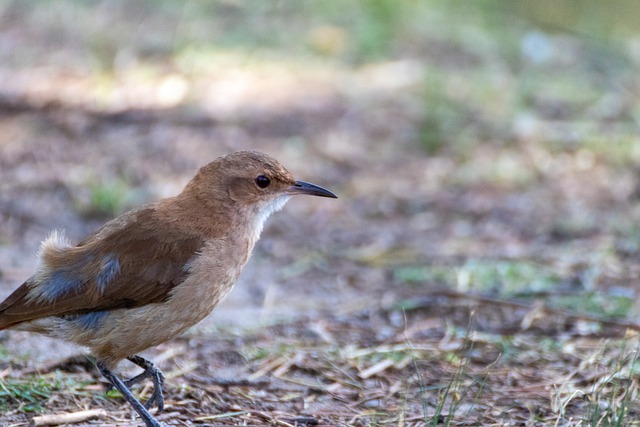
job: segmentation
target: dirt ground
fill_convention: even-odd
[[[176,194],[201,165],[232,150],[257,149],[277,157],[298,178],[325,186],[340,195],[338,200],[299,198],[271,218],[233,293],[207,319],[184,336],[145,353],[162,368],[167,378],[166,410],[157,418],[174,426],[219,425],[325,426],[416,425],[632,425],[639,417],[637,348],[640,232],[639,143],[626,118],[634,114],[635,86],[626,85],[622,101],[613,87],[592,110],[576,112],[574,101],[538,92],[528,111],[506,118],[498,100],[485,111],[475,110],[472,91],[456,72],[444,84],[460,91],[450,97],[461,114],[436,149],[424,142],[424,126],[431,126],[429,90],[425,90],[425,60],[385,60],[348,68],[316,62],[222,55],[203,73],[186,74],[168,60],[142,79],[133,71],[101,77],[72,55],[79,47],[66,39],[49,41],[59,49],[39,58],[49,35],[6,19],[0,27],[0,40],[21,46],[22,38],[36,40],[26,67],[3,49],[0,56],[0,194],[0,299],[5,297],[34,271],[38,246],[51,230],[62,229],[75,242],[115,215],[147,201]],[[32,425],[34,417],[104,408],[107,413],[77,426],[141,425],[122,398],[106,391],[102,379],[82,350],[54,340],[15,331],[0,332],[0,426]],[[466,52],[434,48],[426,56],[445,67],[477,67]],[[492,90],[501,91],[522,76],[505,74]],[[580,54],[580,46],[561,38],[557,48]],[[133,389],[142,398],[149,393],[149,383]],[[122,362],[121,373],[131,376],[136,371]],[[596,133],[595,142],[585,143],[580,138]],[[614,99],[617,110],[602,112]]]

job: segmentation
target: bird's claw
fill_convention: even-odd
[[[134,361],[132,356],[129,360],[136,364],[144,369],[143,372],[133,377],[123,381],[124,385],[130,390],[132,386],[146,379],[151,379],[153,384],[153,390],[151,396],[144,404],[145,409],[150,409],[155,404],[157,407],[159,412],[164,410],[164,399],[163,388],[165,378],[161,371],[152,363],[141,358]],[[106,391],[108,392],[116,388],[110,383],[109,383]],[[165,425],[161,423],[160,427],[164,427]]]
[[[160,370],[151,362],[139,356],[132,356],[127,359],[145,370],[142,373],[128,380],[124,381],[125,385],[130,389],[130,386],[148,378],[152,379],[153,387],[153,391],[150,397],[144,405],[147,410],[155,404],[157,405],[158,411],[164,411],[164,398],[163,394],[164,376]]]
[[[150,409],[155,403],[157,406],[159,412],[164,410],[164,399],[162,387],[161,382],[160,386],[156,385],[154,380],[154,389],[150,397],[144,405],[146,409]]]

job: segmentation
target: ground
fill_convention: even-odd
[[[386,10],[387,2],[351,2],[344,12],[305,3],[251,9],[240,2],[212,2],[211,10],[194,2],[141,3],[131,10],[124,2],[96,2],[89,7],[69,0],[39,8],[26,1],[0,4],[0,256],[0,297],[5,297],[35,270],[38,245],[53,229],[62,229],[75,242],[112,217],[142,203],[177,193],[199,167],[220,155],[242,149],[259,149],[279,159],[296,177],[332,189],[340,199],[297,198],[269,220],[262,237],[234,291],[209,318],[183,336],[144,353],[165,372],[167,403],[158,419],[175,426],[216,425],[432,425],[579,426],[634,425],[640,417],[638,395],[640,203],[640,142],[637,137],[637,41],[626,33],[606,33],[608,22],[635,14],[603,10],[602,38],[580,36],[585,22],[576,20],[574,31],[558,31],[556,18],[573,14],[506,9],[494,14],[488,2],[477,2],[477,11],[415,1]],[[78,426],[141,425],[117,392],[107,392],[100,375],[81,348],[15,330],[0,332],[0,425],[27,426],[39,417],[101,408],[107,412]],[[149,383],[133,389],[142,398],[149,394]],[[125,376],[137,373],[124,361],[119,368]],[[340,13],[359,19],[352,28]],[[283,24],[296,36],[279,36]]]

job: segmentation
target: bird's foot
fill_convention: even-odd
[[[145,402],[144,407],[149,410],[155,403],[159,411],[164,411],[164,396],[163,392],[164,382],[164,376],[159,368],[158,368],[151,362],[139,356],[132,356],[127,358],[128,360],[144,369],[143,372],[131,378],[122,381],[125,386],[129,389],[134,385],[146,379],[151,379],[153,384],[153,390],[149,399]],[[114,384],[109,384],[107,391],[114,388]]]
[[[127,358],[127,359],[145,370],[142,373],[130,379],[124,381],[124,384],[129,388],[133,385],[145,379],[151,379],[153,384],[153,391],[150,397],[144,405],[148,409],[156,404],[159,412],[164,410],[164,397],[163,392],[164,380],[164,376],[159,368],[158,368],[151,362],[139,356],[135,355]]]

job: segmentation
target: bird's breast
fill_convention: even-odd
[[[172,291],[172,295],[167,302],[176,312],[190,313],[193,317],[193,323],[198,322],[208,315],[219,302],[226,297],[233,287],[242,269],[248,260],[253,246],[252,242],[247,239],[220,238],[206,242],[203,247],[189,262],[185,267],[187,274],[183,282]]]

